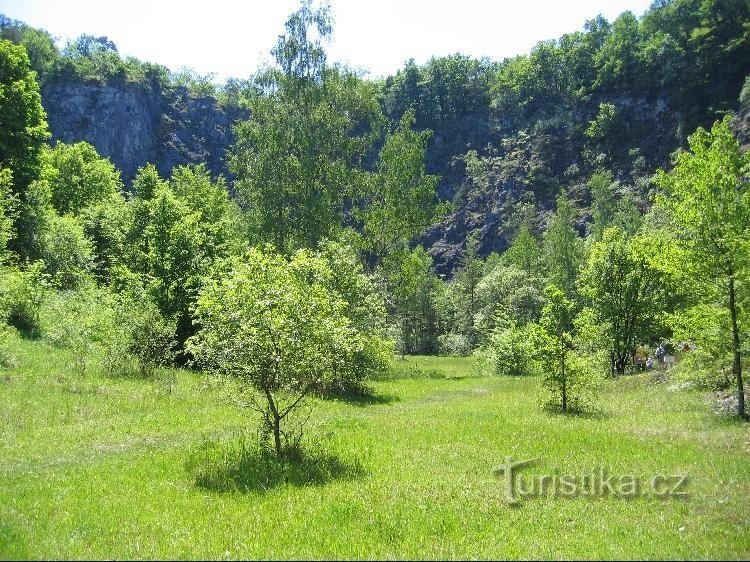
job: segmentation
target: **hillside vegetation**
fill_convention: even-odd
[[[731,0],[658,2],[640,19],[626,13],[611,24],[597,17],[578,33],[538,45],[531,54],[496,63],[455,56],[413,65],[381,84],[328,61],[326,47],[334,29],[330,9],[303,0],[270,50],[274,61],[246,82],[217,89],[120,56],[106,38],[83,37],[59,53],[42,32],[2,19],[0,47],[0,411],[0,557],[447,557],[748,557],[748,416],[746,386],[750,333],[750,160],[748,142],[748,4]],[[57,83],[58,114],[67,115],[62,77],[109,107],[125,98],[133,126],[121,140],[130,176],[91,143],[53,141],[44,106],[44,90]],[[516,501],[512,463],[538,458],[523,474],[565,487],[568,475],[607,470],[632,484],[629,492],[539,494]],[[140,144],[162,110],[147,106],[153,95],[170,107],[156,142]],[[189,131],[211,129],[228,148],[219,158]],[[205,117],[197,126],[168,121],[178,108]],[[665,478],[690,494],[656,493]],[[154,151],[172,155],[157,162],[138,161]],[[214,111],[224,115],[223,128],[211,128]]]

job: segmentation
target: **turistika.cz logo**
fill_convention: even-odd
[[[521,470],[538,462],[539,458],[516,461],[510,457],[506,457],[503,463],[494,469],[494,473],[503,480],[506,501],[510,504],[517,504],[524,499],[554,497],[552,498],[613,497],[623,499],[632,499],[638,497],[651,497],[684,500],[688,498],[688,476],[657,474],[645,477],[628,474],[617,474],[607,469],[599,467],[576,474],[562,474],[557,469],[550,473],[534,474],[522,474]]]

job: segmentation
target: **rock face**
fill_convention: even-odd
[[[222,107],[212,97],[193,97],[182,87],[162,93],[158,88],[136,84],[108,85],[80,82],[51,82],[42,87],[43,104],[46,109],[53,142],[57,140],[68,143],[86,141],[92,144],[101,155],[108,157],[122,172],[124,182],[128,185],[136,175],[138,168],[149,162],[155,164],[162,175],[168,175],[175,165],[206,163],[213,174],[226,174],[225,152],[233,142],[232,123],[244,115],[240,109]]]

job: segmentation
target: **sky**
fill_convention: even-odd
[[[420,65],[431,57],[460,53],[478,58],[486,56],[496,60],[528,52],[539,41],[582,29],[584,22],[600,13],[611,21],[624,11],[630,10],[640,17],[653,0],[330,0],[334,16],[333,40],[328,48],[329,60],[347,63],[375,77],[392,75],[412,57]],[[173,70],[188,66],[203,75],[212,74],[218,83],[229,77],[247,78],[264,62],[270,61],[269,52],[282,32],[286,16],[299,6],[299,0],[118,0],[0,0],[0,13],[47,30],[62,43],[83,33],[107,37],[116,44],[121,55],[161,64]]]

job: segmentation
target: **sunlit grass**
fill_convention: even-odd
[[[747,558],[750,553],[750,432],[747,425],[712,414],[705,395],[696,391],[673,391],[668,384],[651,384],[646,375],[604,383],[598,416],[565,418],[539,409],[539,380],[479,377],[471,359],[418,357],[395,362],[394,373],[409,377],[371,383],[376,399],[316,401],[317,425],[309,430],[320,456],[290,472],[277,472],[271,485],[258,487],[259,477],[239,470],[232,456],[240,435],[251,436],[256,429],[251,413],[234,405],[225,389],[199,374],[179,371],[172,386],[165,377],[154,381],[106,378],[94,372],[82,376],[72,372],[73,357],[40,343],[22,342],[17,353],[21,366],[0,373],[0,558],[287,558],[496,558],[500,557],[565,558]],[[528,474],[555,471],[571,475],[600,466],[620,474],[690,474],[687,501],[643,497],[629,500],[615,498],[531,499],[510,507],[493,469],[506,457],[541,459]],[[213,474],[254,485],[208,485],[189,461],[203,447],[213,447],[227,471]],[[254,471],[258,466],[252,454],[243,461]]]

